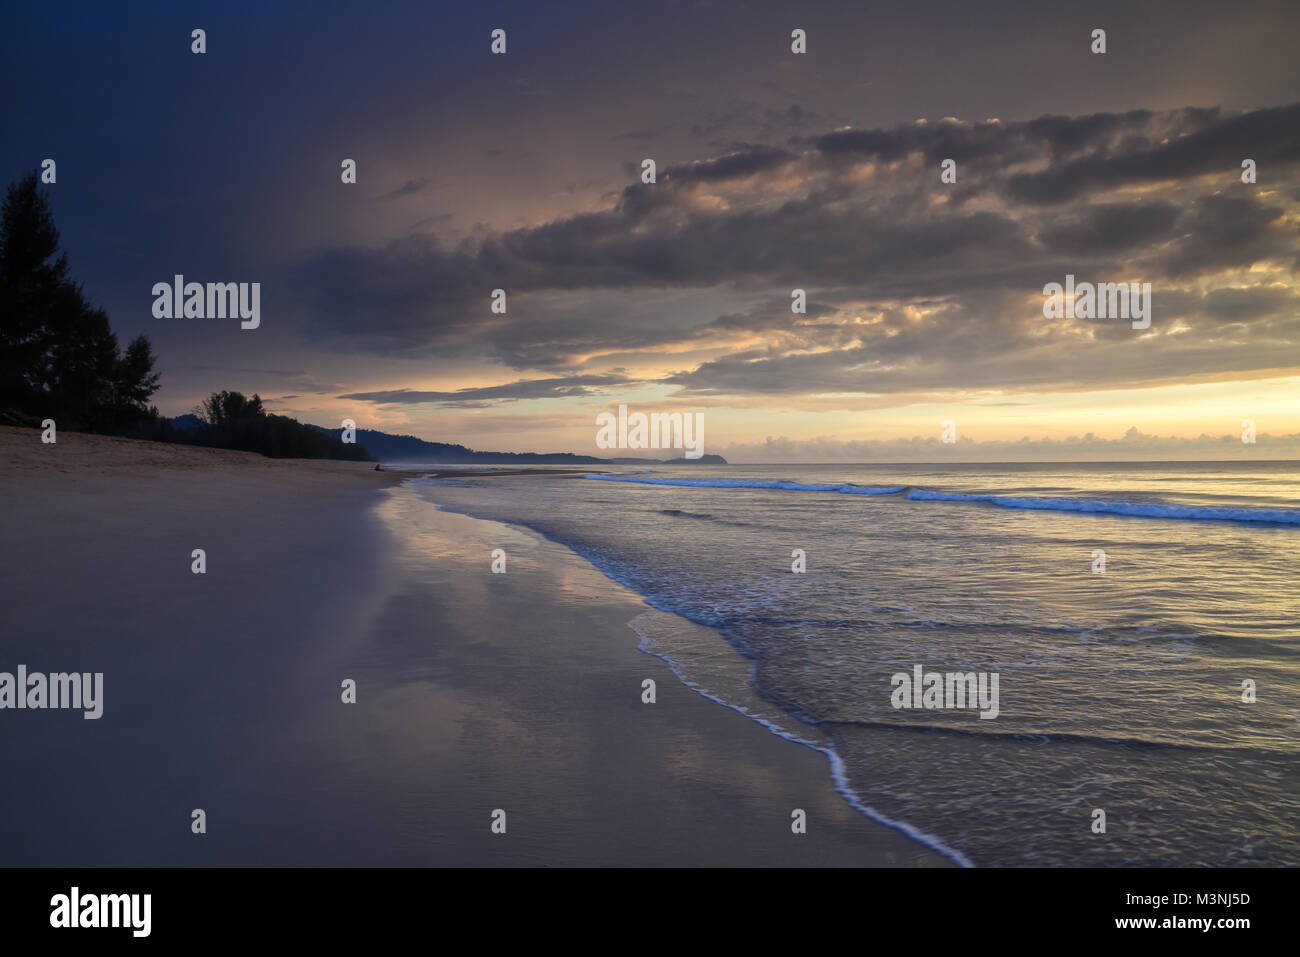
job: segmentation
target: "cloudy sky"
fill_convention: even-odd
[[[7,104],[0,164],[10,180],[54,157],[58,180],[49,190],[72,268],[124,338],[145,331],[160,354],[162,411],[179,415],[215,388],[260,392],[273,410],[325,425],[340,421],[486,449],[595,452],[595,414],[610,407],[706,412],[706,448],[742,461],[901,458],[953,419],[966,457],[1198,457],[1256,421],[1259,458],[1300,456],[1300,78],[1294,62],[1300,7],[1293,3],[772,3],[408,4],[54,3],[6,12],[0,59]],[[261,282],[261,328],[246,332],[231,320],[153,318],[151,286],[180,272],[190,281]],[[1146,331],[1122,321],[1044,318],[1043,287],[1070,274],[1080,281],[1151,283],[1153,317]],[[793,29],[807,31],[807,54],[790,52]],[[507,54],[489,52],[495,28],[506,30]],[[192,29],[206,30],[207,53],[191,53]],[[794,288],[807,290],[807,313],[791,313]],[[356,160],[357,183],[341,183],[342,160]],[[507,313],[491,312],[494,288],[507,290]],[[1095,28],[1106,30],[1106,54],[1090,51]],[[1245,158],[1256,161],[1257,184],[1241,182]],[[956,183],[940,182],[943,160],[956,161]],[[655,160],[657,182],[641,183],[644,159]]]

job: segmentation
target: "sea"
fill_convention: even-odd
[[[851,805],[965,866],[1297,866],[1300,849],[1300,462],[1181,462],[1175,463],[625,466],[588,473],[490,477],[473,469],[442,479],[408,464],[409,482],[430,506],[524,526],[566,546],[647,601],[647,613],[632,622],[628,638],[667,661],[686,685],[827,756],[827,773]],[[969,707],[928,707],[898,679],[931,673],[997,676],[997,716]],[[939,694],[929,704],[962,704]]]

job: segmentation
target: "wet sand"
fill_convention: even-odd
[[[367,464],[275,461],[245,454],[65,434],[45,448],[32,430],[0,429],[4,623],[0,670],[104,672],[104,717],[94,722],[68,711],[1,711],[0,865],[216,865],[526,865],[923,865],[946,866],[948,861],[851,809],[831,785],[827,758],[683,687],[662,660],[640,652],[628,623],[648,607],[563,547],[519,528],[439,511]],[[207,574],[191,573],[191,549],[206,549]],[[493,548],[506,550],[507,573],[491,573]],[[207,834],[191,833],[191,811],[206,811]],[[807,813],[807,834],[791,833],[791,811]],[[343,680],[356,681],[356,704],[341,701]],[[644,680],[656,682],[656,703],[642,703]],[[506,833],[491,831],[497,809],[505,811]]]

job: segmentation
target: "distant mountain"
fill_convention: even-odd
[[[476,451],[461,445],[426,441],[410,435],[395,435],[375,430],[357,429],[355,439],[377,460],[390,463],[437,464],[565,465],[665,464],[664,460],[652,459],[606,459],[569,453],[523,453]],[[699,459],[692,460],[678,459],[671,464],[699,464],[726,465],[726,461],[720,455],[706,455]],[[311,425],[310,428],[335,437],[341,437],[342,430]]]
[[[357,442],[365,447],[378,461],[393,463],[440,464],[489,464],[586,465],[609,464],[608,460],[569,453],[517,453],[476,451],[461,445],[426,441],[409,435],[394,435],[374,430],[358,429],[355,436]],[[311,428],[335,437],[341,437],[342,429],[328,429],[312,424]]]
[[[174,427],[183,431],[194,431],[204,424],[196,415],[187,413],[183,415],[172,418],[171,422]]]

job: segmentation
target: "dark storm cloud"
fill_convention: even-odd
[[[1186,178],[1209,173],[1231,174],[1246,157],[1262,165],[1290,166],[1300,160],[1300,103],[1292,105],[1225,117],[1216,109],[1192,108],[1160,114],[1145,110],[1075,117],[1046,116],[1026,122],[961,124],[948,122],[919,124],[887,130],[848,130],[829,133],[807,141],[826,157],[873,158],[889,162],[917,153],[934,163],[950,157],[960,164],[987,159],[1007,166],[1040,160],[1051,163],[1046,168],[1013,173],[1000,187],[1014,200],[1046,205],[1062,204],[1097,190]]]
[[[685,394],[705,396],[748,394],[794,397],[810,394],[859,393],[903,393],[935,388],[1004,389],[1011,383],[1023,390],[1068,391],[1079,389],[1132,387],[1136,383],[1156,382],[1166,376],[1218,376],[1224,373],[1276,368],[1279,356],[1247,351],[1227,352],[1207,340],[1193,339],[1171,344],[1150,340],[1124,343],[1115,349],[1103,338],[1077,343],[1035,343],[1020,335],[937,332],[916,342],[912,354],[885,362],[875,346],[862,346],[814,354],[794,354],[772,357],[741,354],[707,362],[692,371],[671,377],[668,381],[683,388]],[[1080,382],[1080,371],[1087,371],[1086,382]]]
[[[1237,293],[1250,267],[1296,263],[1294,184],[1300,162],[1300,104],[1227,116],[1212,108],[1045,117],[1019,123],[940,121],[881,130],[841,130],[781,145],[745,144],[724,155],[662,168],[656,184],[632,182],[609,207],[445,246],[428,237],[410,237],[373,248],[332,249],[301,265],[298,277],[324,327],[376,352],[468,354],[490,357],[518,369],[565,369],[599,354],[722,346],[751,334],[767,337],[760,351],[724,355],[665,380],[688,392],[707,394],[881,391],[1007,385],[1071,388],[1071,383],[1144,382],[1233,369],[1273,368],[1290,349],[1294,302],[1250,278],[1261,290]],[[1044,324],[1041,287],[1069,273],[1091,281],[1148,281],[1156,285],[1157,333],[1179,323],[1200,333],[1180,341],[1154,336],[1139,347],[1128,326]],[[634,305],[670,289],[714,289],[733,304],[691,321],[629,308],[589,307],[593,297],[623,295]],[[1270,320],[1269,333],[1247,342],[1216,340],[1227,320]],[[1240,183],[1240,159],[1254,157],[1271,188]],[[806,317],[790,316],[790,290],[798,286],[817,299]],[[490,315],[487,298],[494,287],[509,290],[509,314]],[[940,184],[939,162],[957,160],[958,185]]]
[[[922,215],[900,200],[839,209],[834,189],[766,208],[717,213],[694,210],[680,201],[689,188],[675,189],[666,182],[663,190],[631,188],[613,211],[578,216],[494,237],[473,248],[442,249],[423,236],[395,242],[377,250],[335,250],[309,264],[309,273],[320,292],[321,308],[349,315],[371,303],[371,311],[389,313],[421,304],[437,315],[442,305],[460,305],[494,287],[522,290],[652,286],[663,283],[712,284],[747,278],[858,284],[878,272],[926,279],[948,270],[982,268],[1030,253],[1030,242],[1014,218],[997,212],[965,212],[946,216]],[[689,183],[738,175],[747,163],[680,178]],[[420,323],[435,328],[441,321],[424,319]]]
[[[1288,288],[1281,286],[1226,288],[1213,290],[1204,299],[1204,312],[1214,319],[1226,321],[1248,321],[1289,311],[1291,315],[1300,315],[1300,298]]]
[[[1148,130],[1154,114],[1140,110],[1121,114],[1097,114],[1073,117],[1047,115],[1028,122],[1006,123],[991,120],[970,124],[944,120],[876,130],[856,129],[834,131],[805,141],[825,156],[892,161],[916,153],[935,163],[947,157],[962,163],[989,157],[1006,164],[1041,158],[1059,162],[1083,150],[1122,140],[1131,148],[1141,141],[1131,137]],[[1178,125],[1204,121],[1207,111],[1179,111]]]
[[[518,381],[497,386],[464,389],[450,392],[428,391],[403,389],[345,394],[337,397],[341,399],[373,402],[381,404],[439,404],[455,406],[490,404],[512,400],[570,397],[588,395],[635,381],[617,373]]]
[[[905,308],[881,310],[880,321],[864,323],[784,323],[782,348],[757,348],[714,359],[667,379],[686,395],[706,397],[746,394],[794,398],[809,394],[912,393],[943,388],[1053,390],[1130,387],[1135,384],[1283,368],[1294,364],[1299,323],[1296,298],[1287,287],[1268,285],[1201,293],[1191,289],[1168,288],[1155,297],[1156,325],[1170,326],[1175,315],[1196,326],[1191,335],[1135,337],[1127,323],[1067,323],[1044,320],[1037,301],[1029,310],[1011,294],[990,290],[930,303],[930,310],[919,317],[903,315]],[[1256,322],[1252,337],[1217,335],[1223,322]],[[1197,318],[1209,316],[1214,326],[1206,326]]]
[[[1300,104],[1226,117],[1219,116],[1216,110],[1180,110],[1182,121],[1163,139],[1155,142],[1133,129],[1130,137],[1116,137],[1112,130],[1108,141],[1077,158],[1041,171],[1017,174],[1009,182],[1009,192],[1014,198],[1040,204],[1060,204],[1097,190],[1191,177],[1216,172],[1226,174],[1239,169],[1242,159],[1251,158],[1264,167],[1290,166],[1300,160]]]
[[[713,159],[672,167],[664,172],[663,177],[665,181],[686,182],[694,181],[707,183],[746,177],[775,169],[790,162],[796,157],[783,148],[756,146],[749,149]]]
[[[1256,262],[1290,249],[1294,254],[1296,230],[1280,225],[1284,210],[1250,194],[1228,195],[1216,194],[1201,197],[1193,201],[1179,223],[1180,239],[1171,249],[1156,254],[1153,263],[1163,275],[1186,277],[1202,272],[1234,267],[1245,268]]]
[[[1180,215],[1180,208],[1172,202],[1110,204],[1087,209],[1080,216],[1059,219],[1040,234],[1040,239],[1049,249],[1074,255],[1091,256],[1117,252],[1172,238],[1174,226]]]

